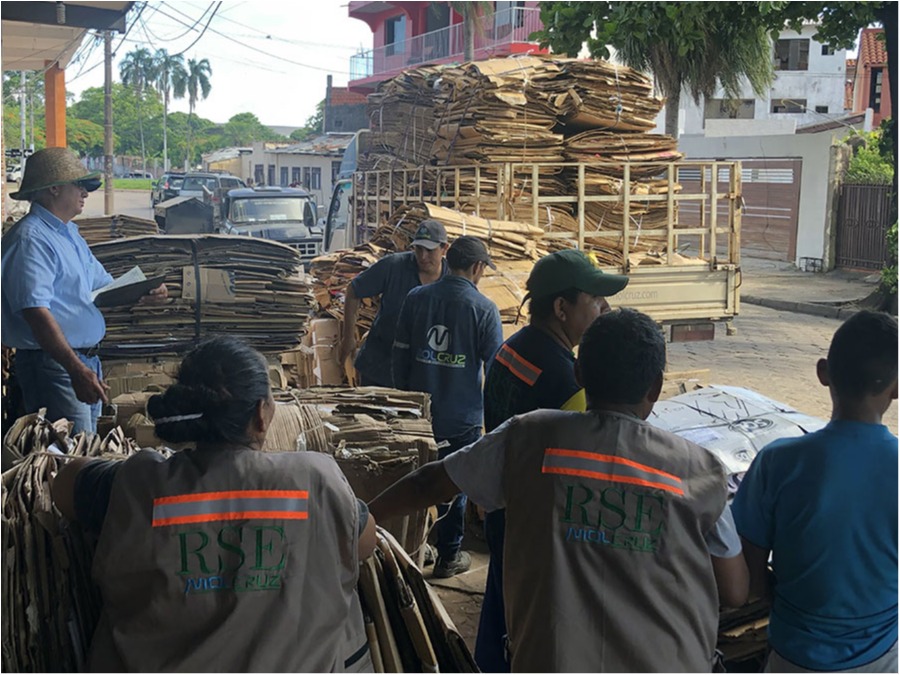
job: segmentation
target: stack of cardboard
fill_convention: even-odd
[[[682,158],[672,137],[650,133],[664,101],[654,96],[651,79],[629,68],[601,61],[521,56],[449,66],[411,81],[409,71],[402,76],[406,98],[415,96],[408,88],[414,84],[436,90],[421,97],[434,99],[432,165],[478,165],[479,172],[459,171],[459,192],[448,191],[452,173],[426,169],[423,184],[406,185],[400,180],[384,181],[377,187],[384,198],[391,189],[395,198],[412,190],[426,201],[439,194],[457,199],[456,207],[493,219],[501,213],[508,219],[529,222],[550,232],[569,235],[546,243],[549,250],[571,247],[579,227],[578,212],[572,200],[579,192],[579,172],[572,162],[588,163],[584,184],[584,195],[610,197],[610,201],[589,201],[585,209],[585,248],[594,251],[603,265],[623,265],[623,239],[605,233],[625,230],[623,163],[630,163],[630,193],[628,210],[629,251],[654,256],[666,247],[667,201],[658,197],[667,192],[664,163]],[[392,136],[381,136],[379,153],[389,150],[406,161],[411,124],[402,105],[392,108],[392,128],[407,130],[391,147]],[[541,197],[566,198],[533,211],[533,194],[537,186]],[[500,163],[543,163],[535,176],[531,167],[507,164],[502,177]],[[385,111],[382,98],[371,101],[379,106],[379,115]],[[417,124],[419,147],[427,145]],[[417,157],[418,164],[424,164],[427,158]]]
[[[137,264],[148,278],[164,276],[170,300],[164,305],[139,304],[114,306],[103,310],[108,325],[101,352],[104,356],[121,359],[163,354],[182,354],[208,335],[227,333],[241,338],[263,353],[272,354],[296,348],[306,329],[307,319],[315,307],[309,278],[303,275],[301,257],[295,249],[265,239],[237,236],[211,235],[182,235],[137,237],[92,246],[93,253],[113,276],[119,276]]]
[[[155,235],[160,233],[156,221],[123,214],[115,214],[108,216],[78,218],[73,221],[78,226],[79,232],[89,245],[129,237]]]
[[[77,525],[65,523],[52,503],[49,483],[64,461],[63,453],[73,456],[127,457],[138,449],[116,429],[104,438],[94,434],[81,433],[69,437],[70,424],[63,419],[51,424],[42,411],[16,420],[3,439],[4,471],[2,478],[3,548],[3,578],[2,667],[5,672],[85,672],[89,646],[100,612],[101,600],[91,578],[92,542]]]

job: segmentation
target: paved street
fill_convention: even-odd
[[[745,387],[790,405],[807,414],[828,419],[831,407],[828,390],[820,385],[815,374],[815,363],[818,358],[826,356],[832,335],[841,322],[837,320],[774,310],[745,303],[741,305],[741,313],[734,323],[738,335],[726,336],[718,330],[716,339],[711,342],[669,344],[669,368],[673,371],[709,368],[710,382]],[[885,422],[896,435],[898,426],[897,404],[893,403],[885,418]]]
[[[153,219],[153,213],[150,207],[150,192],[146,190],[115,190],[114,195],[114,213],[130,215],[147,219]],[[96,217],[104,214],[104,192],[102,188],[89,194],[82,217]]]

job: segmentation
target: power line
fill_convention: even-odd
[[[229,40],[234,43],[273,59],[278,59],[286,63],[327,73],[334,73],[336,69],[324,68],[295,61],[252,46],[242,42],[211,27],[210,31]],[[159,10],[159,13],[175,21],[180,21],[178,18]],[[168,8],[176,9],[170,5],[167,5]]]
[[[211,22],[215,15],[217,11],[221,6],[222,2],[220,1],[213,10],[206,24],[203,29],[194,41],[184,49],[178,53],[173,56],[179,56],[183,54],[193,47],[203,36],[209,28]]]

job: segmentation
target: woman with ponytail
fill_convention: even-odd
[[[167,457],[148,449],[122,462],[77,458],[65,464],[52,484],[54,500],[62,514],[99,534],[92,573],[104,600],[104,610],[91,647],[90,669],[97,671],[181,671],[358,672],[372,669],[356,590],[359,562],[373,551],[375,522],[353,492],[331,456],[309,452],[261,452],[275,409],[263,356],[237,339],[219,336],[200,345],[185,357],[175,382],[165,393],[151,397],[146,408],[160,440],[193,446]]]

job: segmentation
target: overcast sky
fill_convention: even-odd
[[[314,2],[292,2],[269,0],[227,0],[209,3],[201,0],[182,0],[166,2],[151,0],[140,13],[135,8],[128,15],[128,34],[114,36],[114,80],[120,82],[118,64],[125,54],[141,46],[154,50],[165,47],[171,55],[184,51],[185,60],[208,58],[212,69],[210,96],[197,104],[196,114],[221,124],[239,112],[252,112],[265,124],[275,126],[300,126],[314,113],[316,104],[325,97],[326,77],[332,73],[335,87],[347,84],[351,55],[372,48],[372,32],[364,22],[348,17],[347,0],[318,0]],[[103,86],[103,46],[88,39],[66,70],[66,89],[78,98],[83,89]],[[171,110],[188,112],[185,99],[171,103]]]

